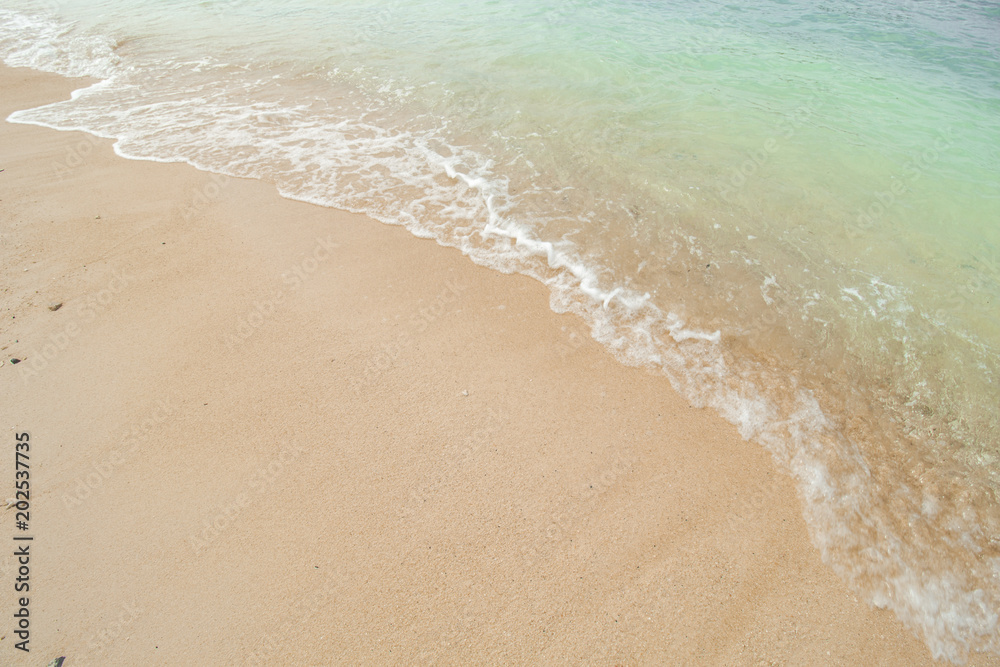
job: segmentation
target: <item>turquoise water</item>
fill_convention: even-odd
[[[16,113],[10,120],[112,136],[125,157],[189,162],[202,169],[272,181],[288,197],[362,212],[461,249],[478,264],[537,277],[551,288],[553,310],[576,312],[623,363],[656,367],[691,401],[714,407],[796,478],[813,539],[829,564],[862,596],[895,612],[940,657],[961,661],[970,649],[999,653],[1000,573],[1000,376],[1000,8],[988,2],[929,0],[890,2],[760,2],[749,8],[715,1],[431,2],[292,0],[277,8],[261,0],[138,2],[131,0],[0,2],[0,54],[7,63],[102,79],[64,103]]]

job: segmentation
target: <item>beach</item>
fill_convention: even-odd
[[[716,411],[692,406],[659,374],[621,364],[592,339],[580,318],[551,312],[548,288],[532,279],[475,266],[459,252],[366,217],[281,198],[270,183],[209,174],[186,165],[122,159],[102,138],[4,122],[0,128],[0,207],[4,276],[0,401],[6,426],[3,485],[14,479],[15,433],[30,433],[30,654],[15,650],[13,585],[18,565],[11,547],[0,561],[4,608],[0,663],[28,665],[66,656],[66,665],[381,664],[934,664],[928,648],[891,613],[860,601],[823,561],[810,539],[795,486],[762,446],[746,442]],[[66,98],[85,82],[7,66],[0,71],[0,116]],[[13,508],[3,514],[8,548],[16,532]],[[974,653],[968,664],[997,664],[996,659]]]

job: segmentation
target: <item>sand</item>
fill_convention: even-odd
[[[591,340],[579,319],[549,311],[547,289],[531,279],[481,269],[456,251],[360,216],[281,199],[271,184],[213,176],[184,165],[123,160],[91,136],[2,122],[0,133],[0,212],[3,272],[0,386],[4,438],[0,485],[13,488],[15,433],[30,433],[30,528],[17,531],[13,509],[2,513],[0,664],[39,665],[66,655],[66,665],[417,664],[932,664],[929,652],[892,614],[859,601],[822,561],[810,541],[794,485],[761,447],[746,442],[714,412],[690,407],[660,375],[622,365]],[[0,71],[0,115],[60,99],[84,83],[9,67]],[[30,655],[15,649],[16,573],[13,536],[30,534]]]

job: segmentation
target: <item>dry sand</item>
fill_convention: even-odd
[[[579,319],[552,313],[542,284],[477,267],[459,253],[357,215],[284,200],[266,183],[214,177],[185,165],[130,161],[115,156],[109,141],[4,122],[0,128],[0,214],[3,272],[0,389],[4,434],[0,484],[11,489],[16,431],[31,433],[30,655],[14,649],[14,509],[2,513],[0,664],[40,665],[65,654],[66,665],[415,664],[931,664],[929,652],[892,614],[861,603],[823,563],[809,539],[794,486],[761,447],[747,443],[714,412],[691,408],[660,376],[621,365],[589,338]],[[67,96],[80,82],[9,67],[0,71],[0,116]]]

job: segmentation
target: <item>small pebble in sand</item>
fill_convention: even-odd
[[[17,358],[11,358],[10,360],[11,364],[17,364],[21,362],[21,359]]]
[[[51,311],[55,311],[59,310],[62,306],[62,302],[54,302],[49,305],[48,308]]]
[[[462,395],[467,397],[469,394],[468,390],[463,390],[462,393]]]

